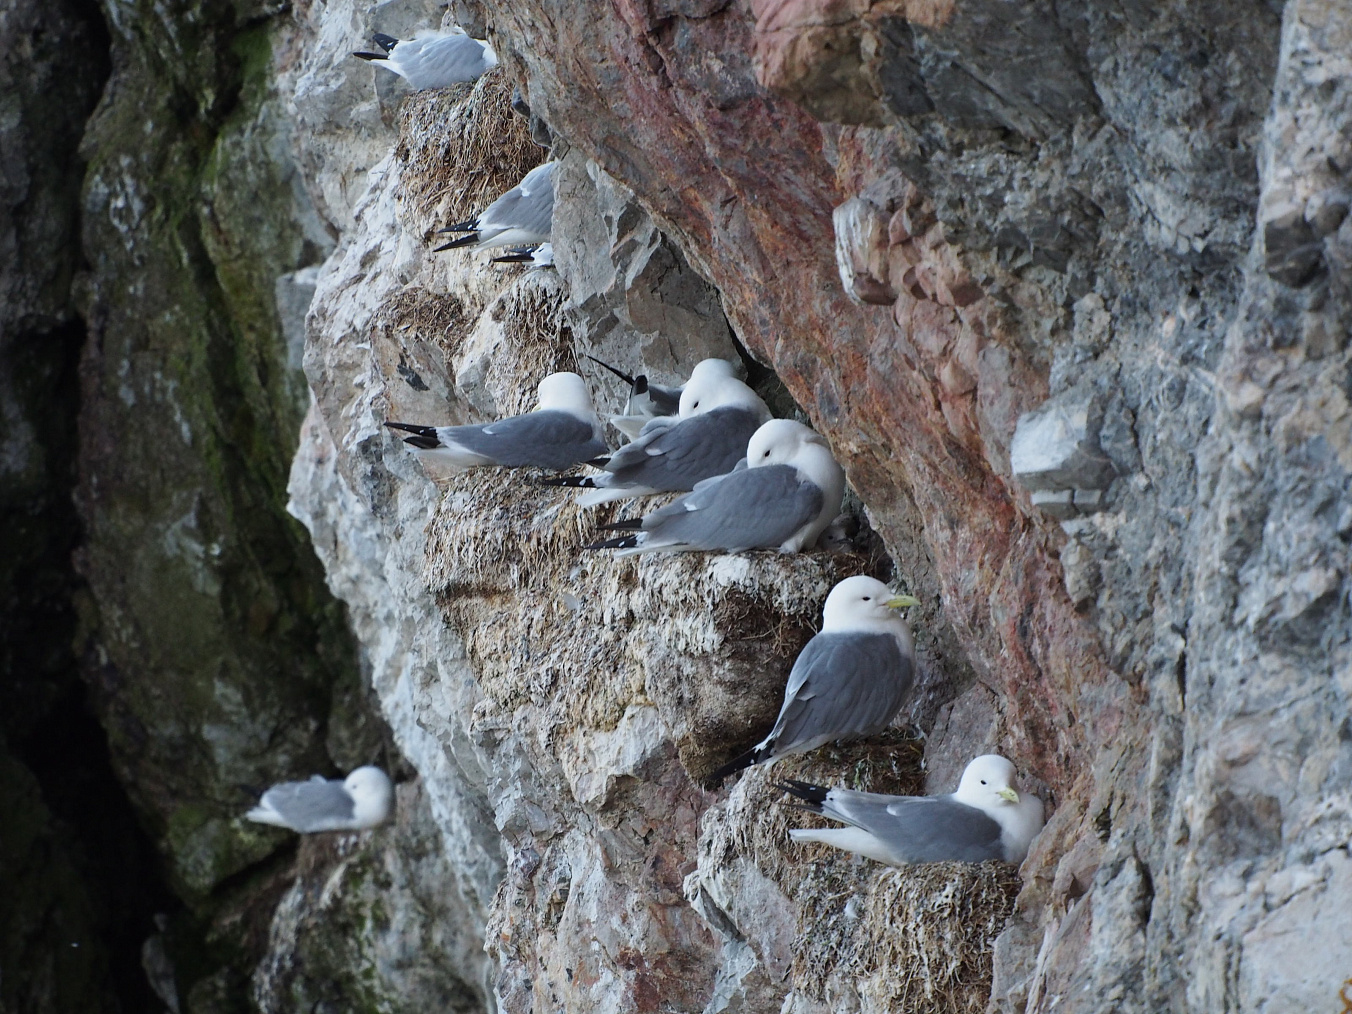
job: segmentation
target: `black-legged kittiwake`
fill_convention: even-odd
[[[607,447],[602,438],[602,426],[593,409],[590,396],[582,377],[565,371],[547,376],[538,386],[538,408],[533,412],[486,424],[438,427],[388,422],[388,427],[414,434],[403,439],[422,454],[439,463],[463,470],[479,466],[530,467],[563,470],[606,453]]]
[[[791,420],[771,420],[759,428],[749,441],[746,458],[732,472],[697,483],[694,491],[642,518],[601,526],[609,530],[632,530],[635,534],[604,541],[586,548],[620,548],[623,555],[656,551],[740,551],[773,547],[786,554],[809,548],[840,511],[844,488],[844,474],[822,437],[808,427]]]
[[[303,833],[339,830],[359,830],[375,827],[388,819],[393,805],[393,788],[389,777],[377,767],[365,766],[354,770],[343,780],[329,780],[317,775],[308,781],[282,783],[269,788],[263,795],[259,804],[245,815],[248,820],[286,828]]]
[[[904,702],[914,682],[915,654],[911,628],[896,610],[921,604],[915,597],[893,593],[884,583],[868,576],[853,576],[838,583],[825,598],[822,628],[800,652],[789,676],[781,711],[769,734],[750,750],[710,776],[717,781],[745,767],[812,750],[830,741],[870,736],[885,730]]]
[[[473,39],[457,25],[446,31],[421,30],[411,39],[402,41],[386,35],[377,34],[373,37],[382,52],[356,52],[352,55],[387,69],[405,78],[414,89],[421,90],[444,87],[458,82],[472,82],[499,63],[489,42]]]
[[[507,253],[501,256],[491,258],[492,263],[527,263],[534,269],[554,266],[553,250],[551,242],[510,248]]]
[[[534,168],[514,187],[496,199],[479,216],[441,229],[440,233],[459,232],[465,235],[434,249],[440,251],[456,248],[485,249],[502,246],[524,246],[542,243],[550,238],[554,196],[553,177],[558,161],[550,161]]]
[[[678,415],[679,401],[683,388],[652,384],[646,375],[632,376],[593,356],[585,356],[629,385],[630,389],[623,414],[610,417],[610,422],[631,440],[637,438],[643,427],[652,419]],[[734,376],[732,365],[724,360],[710,360],[709,362],[725,363],[727,376]]]
[[[548,479],[546,484],[581,487],[590,490],[578,497],[579,506],[590,506],[618,499],[692,490],[703,480],[728,473],[745,457],[749,439],[771,417],[768,407],[752,389],[729,373],[726,361],[711,358],[696,365],[679,399],[679,418],[661,417],[649,420],[636,439],[614,452],[603,466],[605,475]]]
[[[968,763],[956,793],[930,797],[894,796],[818,786],[794,780],[779,786],[804,802],[804,808],[851,826],[844,828],[790,830],[795,841],[817,841],[894,866],[939,861],[981,862],[995,860],[1020,864],[1044,822],[1042,801],[1034,795],[1017,793],[1013,764],[1000,755],[983,755]]]

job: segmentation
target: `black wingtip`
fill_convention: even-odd
[[[706,780],[716,786],[720,784],[729,776],[747,768],[758,762],[759,758],[757,749],[753,748],[735,758],[712,773]]]
[[[391,52],[398,43],[399,40],[391,36],[379,33],[373,33],[373,41],[387,53]]]
[[[829,789],[809,783],[791,779],[784,782],[775,783],[777,788],[801,800],[806,804],[805,808],[817,812],[821,812],[821,805],[825,802]]]
[[[579,488],[595,488],[596,484],[592,477],[582,476],[564,476],[560,477],[550,477],[541,479],[540,484],[545,486]]]
[[[599,528],[606,531],[637,531],[641,530],[642,522],[642,518],[634,518],[632,519],[625,519],[601,525]]]
[[[477,231],[458,238],[440,246],[434,248],[433,252],[437,252],[470,246],[478,242],[479,236]]]
[[[626,383],[633,385],[636,379],[615,367],[589,354],[584,354],[586,358],[590,359],[622,380]]]
[[[648,379],[645,375],[640,375],[633,379],[632,388],[632,395],[643,395],[648,393],[650,387]]]
[[[501,256],[491,258],[491,263],[526,263],[532,261],[534,257],[535,247],[526,247],[513,249]]]
[[[637,536],[627,536],[625,537],[610,539],[599,542],[586,545],[582,548],[588,550],[611,549],[619,549],[634,548],[638,545]]]
[[[386,55],[382,53],[380,54],[361,51],[351,53],[351,55],[366,61],[383,61],[387,59]]]
[[[385,425],[389,428],[399,431],[407,432],[414,435],[403,438],[404,442],[418,449],[429,450],[442,446],[434,427],[396,422],[386,422]]]
[[[478,230],[478,222],[477,218],[472,218],[442,228],[437,230],[437,234],[452,233],[461,233],[474,232]]]
[[[384,425],[389,428],[424,436],[435,436],[435,427],[416,424],[410,424],[394,421],[387,421]]]
[[[611,459],[609,455],[604,455],[585,461],[584,463],[598,468],[602,468],[608,464]]]

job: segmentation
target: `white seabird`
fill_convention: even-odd
[[[683,386],[675,387],[652,384],[646,375],[632,376],[593,356],[585,356],[610,372],[630,386],[630,391],[623,414],[610,417],[610,423],[632,440],[637,438],[643,427],[654,418],[677,415]],[[707,360],[703,362],[725,364],[727,376],[734,376],[732,364],[724,360]]]
[[[866,737],[885,730],[904,702],[914,682],[915,652],[910,626],[896,611],[921,604],[916,598],[891,592],[884,583],[868,576],[853,576],[838,583],[825,599],[822,628],[799,653],[789,676],[781,711],[769,734],[750,750],[711,775],[715,781],[750,765],[772,762],[784,756],[810,751],[833,740]]]
[[[844,473],[820,435],[804,425],[791,420],[771,420],[760,427],[748,443],[746,463],[726,474],[701,481],[692,492],[644,517],[602,526],[605,530],[627,530],[635,533],[598,543],[586,548],[620,548],[621,556],[656,551],[742,551],[773,547],[786,554],[813,547],[819,535],[840,512],[844,488]]]
[[[340,830],[360,830],[375,827],[388,819],[393,805],[393,788],[389,778],[380,768],[365,766],[354,770],[343,780],[327,780],[317,775],[308,781],[282,783],[267,789],[258,804],[245,815],[248,820],[286,828],[303,833]]]
[[[578,505],[586,507],[624,498],[693,490],[700,481],[730,472],[745,455],[750,437],[771,417],[768,407],[752,389],[731,374],[726,360],[707,359],[696,365],[679,399],[679,417],[656,417],[646,424],[637,438],[612,454],[602,467],[606,473],[599,476],[574,476],[545,480],[546,484],[589,489],[578,498]]]
[[[387,35],[376,34],[372,37],[382,52],[356,52],[352,55],[384,68],[406,79],[415,90],[438,88],[461,82],[472,82],[499,63],[489,42],[473,39],[457,25],[444,32],[433,29],[420,30],[412,39],[402,41]]]
[[[794,841],[818,841],[892,866],[941,861],[978,862],[997,860],[1019,865],[1044,822],[1042,801],[1038,797],[1017,792],[1013,763],[993,753],[975,758],[964,771],[956,793],[929,797],[896,796],[821,787],[794,780],[779,786],[804,802],[804,808],[849,825],[844,828],[790,830]]]
[[[548,375],[538,386],[538,410],[486,424],[437,427],[387,421],[386,426],[413,434],[403,440],[431,460],[462,470],[480,466],[529,467],[563,470],[606,453],[607,447],[584,380],[576,373],[564,372]]]
[[[450,242],[435,248],[435,252],[458,248],[485,249],[503,246],[526,246],[543,243],[550,238],[554,197],[553,174],[558,165],[558,161],[550,161],[534,168],[514,187],[496,199],[479,216],[441,229],[439,233],[459,232],[465,234]]]

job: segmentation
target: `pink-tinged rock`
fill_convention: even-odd
[[[841,281],[847,293],[860,302],[888,306],[896,300],[896,293],[889,284],[888,241],[887,216],[874,205],[860,198],[853,198],[835,209],[833,216],[836,256]]]

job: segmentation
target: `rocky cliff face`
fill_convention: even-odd
[[[656,289],[630,261],[629,229],[660,229],[663,247],[713,285],[732,332],[829,437],[905,582],[926,600],[927,698],[943,704],[925,749],[932,790],[948,786],[965,757],[996,745],[1045,786],[1056,813],[1025,868],[1017,909],[994,950],[994,1001],[1004,1009],[1259,1009],[1274,995],[1332,998],[1345,957],[1323,949],[1289,954],[1282,933],[1297,921],[1330,919],[1349,821],[1342,783],[1347,570],[1345,208],[1345,15],[1336,4],[1138,7],[783,3],[650,5],[487,2],[458,12],[488,27],[533,108],[571,148],[560,192],[560,274],[574,350],[601,350],[666,377],[668,351],[685,367],[702,353],[665,330],[681,315],[633,313]],[[634,629],[657,603],[680,632],[692,588],[708,594],[699,686],[720,685],[718,652],[810,618],[820,558],[775,564],[720,561],[576,562],[588,521],[515,482],[456,479],[435,495],[377,430],[383,416],[514,409],[539,368],[571,362],[553,324],[523,374],[526,341],[505,324],[544,279],[508,280],[399,242],[462,210],[453,181],[440,208],[398,202],[408,134],[359,216],[355,247],[321,283],[311,322],[309,371],[325,429],[315,444],[396,545],[408,547],[456,640],[462,675],[432,681],[441,703],[417,720],[456,758],[473,751],[509,857],[489,928],[508,1009],[780,1008],[906,1009],[915,963],[895,942],[937,911],[881,929],[845,926],[883,886],[864,884],[852,906],[823,907],[810,874],[830,864],[758,835],[773,806],[755,774],[724,799],[697,790],[710,745],[730,738],[708,715],[754,727],[760,715],[703,690],[666,691],[687,637]],[[395,334],[377,324],[381,284],[454,299],[465,318],[459,342],[410,323]],[[400,370],[438,345],[450,357],[425,384],[431,405]],[[820,775],[875,777],[864,747]],[[729,566],[757,608],[719,608]],[[840,936],[830,954],[805,957],[816,919]],[[979,972],[949,1005],[985,1003]],[[341,516],[326,565],[347,557]],[[662,842],[621,848],[613,828]],[[360,288],[363,310],[334,309]],[[602,630],[577,644],[576,623]]]
[[[1143,1010],[1327,1009],[1347,971],[1348,710],[1352,268],[1352,18],[1335,0],[1188,4],[943,2],[458,0],[445,15],[492,37],[504,66],[473,85],[410,96],[394,77],[348,57],[376,30],[405,35],[443,13],[415,0],[366,9],[340,0],[321,5],[109,5],[114,76],[85,137],[85,356],[80,499],[97,636],[90,669],[116,765],[161,848],[186,913],[160,934],[155,966],[186,1009],[709,1011]],[[381,425],[390,418],[453,423],[524,410],[544,372],[589,366],[583,352],[671,383],[707,354],[738,358],[780,414],[800,412],[828,437],[857,494],[862,533],[829,553],[624,560],[578,553],[610,509],[585,512],[521,474],[429,475]],[[919,598],[920,688],[896,732],[778,765],[783,775],[889,791],[945,791],[972,754],[1005,752],[1054,810],[1022,871],[941,866],[897,873],[785,841],[794,820],[762,770],[712,790],[706,774],[762,734],[831,583],[860,571],[895,578]],[[407,776],[394,826],[288,848],[237,819],[251,789],[275,778],[369,761],[381,753]],[[472,213],[547,156],[508,105],[515,85],[557,142],[556,272],[495,267],[482,255],[429,253],[434,227]],[[592,387],[611,409],[623,393],[599,372]]]

